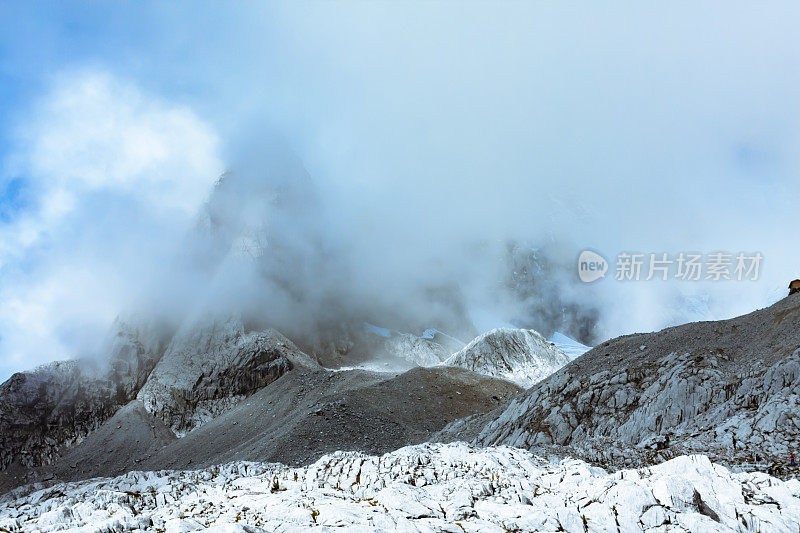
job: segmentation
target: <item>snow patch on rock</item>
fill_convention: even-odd
[[[412,365],[426,367],[434,366],[440,363],[448,357],[451,352],[444,346],[430,339],[403,333],[395,333],[385,342],[385,350],[389,353],[401,358]]]
[[[555,332],[549,340],[565,353],[572,359],[576,358],[589,351],[591,347],[585,345],[559,332]]]
[[[371,337],[375,344],[374,359],[369,363],[382,368],[392,369],[388,371],[406,370],[413,366],[430,367],[440,364],[452,354],[463,347],[464,343],[455,338],[436,329],[430,328],[424,331],[421,336],[388,329],[364,322],[364,329]],[[358,368],[366,368],[363,364]]]

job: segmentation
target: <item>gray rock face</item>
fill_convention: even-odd
[[[570,357],[536,331],[523,329],[497,328],[478,337],[461,350],[448,358],[444,363],[445,365],[462,367],[486,375],[506,379],[526,388],[554,373],[571,361]]]
[[[60,452],[61,457],[50,464],[24,473],[21,478],[16,480],[18,484],[46,481],[54,479],[73,480],[95,477],[100,473],[119,474],[138,468],[143,458],[156,454],[165,446],[176,439],[172,431],[146,411],[139,401],[134,400],[121,408],[111,417],[78,444]]]
[[[297,364],[307,368],[319,368],[317,364],[278,332],[271,330],[247,334],[240,320],[239,319],[195,321],[182,327],[165,348],[167,334],[162,335],[153,327],[135,327],[117,320],[104,349],[109,358],[103,361],[77,360],[52,363],[29,372],[17,373],[0,386],[0,472],[13,464],[26,469],[51,463],[61,451],[81,441],[132,400],[139,398],[146,409],[167,424],[176,434],[181,435],[232,407],[243,398],[275,380]]]
[[[78,360],[52,363],[28,372],[17,373],[0,386],[0,471],[15,462],[27,467],[49,463],[59,449],[79,441],[116,412],[118,408],[133,399],[155,365],[160,355],[159,337],[145,328],[138,329],[117,320],[107,346],[110,359],[106,363]]]
[[[105,371],[124,397],[132,399],[145,383],[153,369],[163,354],[168,336],[166,329],[151,325],[141,325],[137,327],[121,320],[117,319],[111,329],[112,333],[107,340],[103,353],[108,354],[108,362]]]
[[[301,351],[290,341],[275,330],[246,334],[242,321],[236,318],[218,319],[203,319],[183,326],[172,340],[137,397],[149,411],[174,430],[178,435],[182,435],[232,407],[243,398],[275,380],[296,365],[312,368],[318,367],[315,361]]]
[[[584,456],[609,464],[655,462],[682,453],[700,451],[733,463],[785,464],[789,452],[796,452],[800,428],[800,297],[793,295],[768,308],[732,320],[688,324],[649,334],[629,335],[603,343],[526,392],[482,428],[476,440],[482,444],[504,444],[526,448],[547,445],[569,446],[581,450]]]

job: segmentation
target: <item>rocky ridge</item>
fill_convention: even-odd
[[[318,364],[277,331],[270,329],[264,331],[246,333],[242,320],[230,317],[222,320],[204,318],[183,327],[174,337],[137,396],[147,410],[161,420],[180,436],[235,406],[242,399],[274,381],[297,365],[307,368],[319,368]]]
[[[582,457],[611,466],[650,464],[686,453],[703,452],[720,461],[754,469],[769,468],[778,475],[800,439],[800,298],[793,295],[768,308],[731,320],[687,324],[654,333],[625,336],[603,343],[536,385],[488,420],[460,421],[450,426],[450,432],[467,431],[478,434],[475,442],[486,445],[504,444],[518,447],[565,446]],[[470,424],[482,424],[479,430],[468,428]]]
[[[102,363],[89,360],[78,360],[50,363],[29,372],[17,373],[0,386],[0,471],[14,465],[20,467],[32,467],[50,462],[60,448],[77,443],[115,413],[121,407],[133,399],[155,366],[162,350],[160,336],[150,328],[135,328],[119,320],[115,324],[107,343],[108,362]]]

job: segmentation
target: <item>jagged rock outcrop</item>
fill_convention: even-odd
[[[132,399],[145,383],[164,352],[165,345],[171,334],[168,327],[154,324],[147,324],[130,321],[124,321],[118,318],[111,327],[111,333],[107,338],[102,351],[102,357],[97,363],[107,374],[125,398]]]
[[[67,481],[85,479],[101,475],[110,476],[119,475],[138,468],[143,459],[158,453],[164,447],[176,439],[175,434],[160,421],[147,412],[139,401],[134,400],[121,408],[110,418],[78,444],[60,452],[60,458],[49,465],[25,472],[22,477],[16,480],[18,485],[40,480],[57,479]],[[0,493],[4,489],[0,485]]]
[[[486,375],[506,379],[526,388],[554,373],[572,360],[566,354],[534,330],[498,328],[479,336],[462,349],[445,360],[443,364],[465,368]]]
[[[17,373],[0,386],[0,471],[14,462],[26,467],[49,463],[58,450],[79,441],[134,398],[161,355],[161,337],[156,329],[145,327],[138,328],[117,320],[107,341],[104,353],[108,354],[108,361],[76,360],[52,363],[27,372]]]
[[[687,324],[650,334],[629,335],[603,343],[516,399],[481,430],[476,442],[484,444],[504,444],[526,448],[542,445],[571,446],[585,457],[616,465],[657,462],[680,453],[701,451],[723,461],[779,470],[800,440],[800,298],[794,295],[762,310],[731,320]]]
[[[410,446],[379,457],[353,452],[337,452],[323,457],[311,465],[295,469],[276,463],[237,462],[195,471],[132,472],[116,478],[103,478],[48,487],[34,486],[20,488],[0,498],[0,530],[12,532],[73,530],[185,532],[208,528],[215,531],[244,532],[326,530],[393,531],[565,531],[571,533],[591,531],[759,532],[778,533],[800,529],[800,481],[782,481],[760,473],[734,473],[702,456],[684,456],[650,468],[609,473],[578,460],[547,461],[526,451],[504,447],[476,449],[460,443]]]
[[[242,321],[237,318],[215,319],[203,318],[185,324],[172,339],[164,354],[137,396],[147,410],[173,429],[178,435],[182,435],[232,407],[243,398],[272,382],[297,365],[316,369],[318,364],[277,331],[269,329],[262,332],[246,332]]]

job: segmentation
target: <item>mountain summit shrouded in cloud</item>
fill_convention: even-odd
[[[373,531],[799,531],[798,442],[800,434],[800,296],[793,289],[799,281],[797,188],[800,183],[800,47],[797,2],[627,5],[609,1],[576,6],[538,2],[247,2],[193,1],[0,3],[0,532],[67,529],[246,532],[341,527]]]
[[[797,274],[798,252],[787,245],[800,221],[793,192],[800,181],[800,104],[796,97],[800,57],[790,2],[773,11],[720,3],[697,7],[570,8],[532,4],[428,4],[410,9],[402,4],[188,4],[102,5],[65,2],[45,11],[24,3],[0,8],[0,378],[42,362],[94,353],[116,315],[154,312],[184,316],[199,308],[228,306],[320,347],[367,322],[417,334],[432,326],[455,336],[474,334],[476,315],[490,328],[507,324],[563,331],[589,344],[623,332],[651,330],[688,319],[727,317],[771,302]],[[590,286],[577,282],[574,261],[582,249],[595,249],[611,260],[620,252],[762,252],[764,263],[760,281],[723,283],[619,283],[609,278]]]

